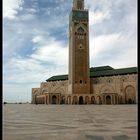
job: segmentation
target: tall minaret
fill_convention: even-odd
[[[73,0],[73,6],[69,19],[69,85],[68,90],[69,94],[89,94],[90,92],[90,81],[89,62],[89,35],[88,10],[85,10],[84,7],[84,0]]]

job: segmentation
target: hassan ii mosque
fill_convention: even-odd
[[[46,80],[46,82],[42,82],[39,88],[32,88],[32,104],[89,104],[137,104],[137,67],[131,67],[127,68],[115,69],[113,67],[109,66],[93,67],[89,68],[89,21],[88,10],[84,9],[84,0],[73,0],[73,5],[72,10],[69,17],[69,71],[68,75],[59,75],[53,76]]]

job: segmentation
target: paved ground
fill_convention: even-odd
[[[21,105],[15,104],[7,104],[3,106],[3,140],[137,140],[137,105],[41,105],[19,104]]]

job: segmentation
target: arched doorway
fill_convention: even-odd
[[[106,98],[106,104],[111,104],[111,99],[110,95],[107,95]]]
[[[133,104],[133,101],[135,101],[135,88],[133,86],[129,85],[125,88],[125,102],[128,104]]]
[[[52,104],[56,104],[57,102],[57,98],[54,94],[52,97]]]
[[[95,97],[93,95],[91,98],[91,104],[95,104]]]
[[[83,104],[84,103],[83,98],[81,95],[79,98],[79,104]]]
[[[128,104],[133,104],[132,98],[131,100],[129,97],[128,102]]]

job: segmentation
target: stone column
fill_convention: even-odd
[[[70,104],[72,104],[72,99],[74,98],[70,97]]]
[[[36,105],[36,95],[34,95],[34,102]]]
[[[118,95],[116,95],[117,101],[117,105],[118,103]]]
[[[118,98],[116,94],[115,97],[115,104],[118,104]]]
[[[49,104],[49,95],[47,95],[47,104]]]
[[[52,95],[49,95],[49,104],[52,104]]]
[[[114,95],[112,95],[112,104],[115,104],[114,97]]]
[[[58,97],[57,104],[60,104],[60,95],[58,93]]]
[[[115,95],[113,95],[114,99],[114,104],[116,104]]]
[[[103,98],[102,103],[103,104],[105,104],[105,95],[103,93],[102,100]]]
[[[83,96],[82,95],[83,99],[83,104],[85,104],[85,97]],[[87,104],[88,104],[88,103],[87,102]]]
[[[44,104],[46,104],[46,96],[44,94]]]
[[[113,104],[113,96],[111,95],[110,94],[111,98],[111,104]]]

